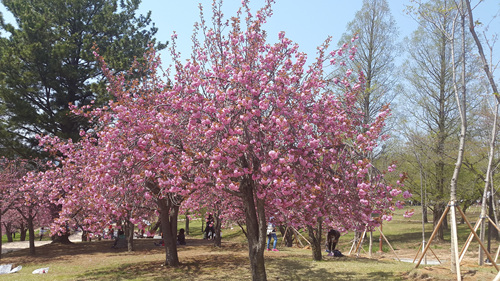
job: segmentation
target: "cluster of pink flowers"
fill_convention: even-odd
[[[330,38],[318,50],[317,60],[309,67],[305,67],[307,55],[299,52],[297,46],[281,32],[276,43],[268,43],[262,25],[272,13],[270,3],[253,17],[247,14],[246,28],[240,28],[241,11],[227,24],[231,26],[229,34],[221,35],[225,23],[214,7],[214,30],[203,24],[197,26],[204,40],[200,42],[195,35],[192,57],[184,63],[180,61],[173,36],[174,79],[165,84],[158,72],[160,62],[153,49],[137,61],[127,73],[112,74],[102,59],[103,70],[109,81],[108,90],[115,97],[107,106],[74,108],[74,113],[90,118],[93,129],[80,134],[82,138],[78,143],[60,141],[56,138],[43,137],[39,141],[49,150],[54,150],[63,155],[57,168],[38,175],[37,188],[49,191],[51,200],[63,206],[54,231],[63,231],[68,222],[78,219],[80,224],[97,233],[111,221],[121,218],[137,222],[155,216],[156,202],[166,198],[189,209],[197,209],[216,202],[224,217],[237,220],[246,215],[246,224],[254,217],[261,228],[263,215],[279,213],[281,218],[294,225],[315,224],[319,219],[327,226],[346,230],[377,226],[380,222],[372,218],[373,213],[382,214],[382,219],[391,220],[390,210],[397,206],[393,199],[402,192],[401,186],[392,186],[384,181],[384,173],[376,170],[370,162],[369,156],[381,138],[381,132],[390,109],[386,106],[372,124],[363,124],[363,114],[355,104],[363,89],[363,74],[358,81],[349,81],[351,70],[334,81],[326,78],[325,71],[336,63],[351,59],[355,52],[355,41],[328,53]],[[330,82],[341,83],[343,91],[333,93],[328,86]],[[403,196],[407,199],[410,194],[404,191]],[[136,73],[148,73],[138,78]]]

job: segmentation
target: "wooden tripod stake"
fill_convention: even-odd
[[[417,253],[412,263],[416,263],[415,262],[419,254],[421,249],[423,250],[422,247],[423,244],[425,249],[425,242],[424,240],[421,244],[420,242],[419,249],[418,248]],[[432,249],[433,248],[429,248],[429,249],[433,254],[436,259],[437,259],[440,264],[442,263],[435,253]],[[426,260],[424,263],[427,264]]]
[[[460,254],[460,261],[462,261],[462,260],[465,255],[465,253],[470,245],[471,241],[474,236],[475,235],[471,232],[469,235],[469,236],[465,245]],[[493,222],[489,216],[484,216],[486,217],[479,218],[474,227],[474,232],[476,232],[483,220],[487,218],[498,231],[500,231],[500,228]],[[498,250],[497,253],[495,257],[494,262],[496,262],[498,255]],[[491,260],[492,259],[488,256],[489,259]],[[500,246],[499,249],[500,251]]]
[[[360,252],[362,248],[364,252],[364,250],[362,246],[363,241],[366,234],[366,230],[365,230],[360,238],[360,239],[357,244],[356,243],[356,241],[354,241],[350,251],[349,254],[350,255],[354,246],[357,245],[355,249],[356,255],[357,256],[359,256],[359,252]],[[394,249],[391,244],[383,233],[381,228],[378,228],[377,226],[376,230],[378,230],[380,234],[389,246],[392,251],[396,257],[398,261],[401,261],[397,255]]]
[[[460,213],[470,230],[475,239],[477,240],[483,250],[486,254],[488,258],[494,266],[498,272],[500,269],[493,259],[480,239],[476,232],[469,222],[467,218],[459,206],[453,206],[458,209]],[[431,243],[436,235],[438,230],[447,214],[450,209],[450,205],[448,205],[440,219],[431,236],[426,246],[422,255],[417,263],[415,267],[417,268],[420,264],[431,244]],[[461,260],[457,260],[457,264],[459,265],[460,261]]]
[[[296,229],[292,226],[287,226],[287,227],[284,234],[283,233],[283,237],[285,237],[289,230],[292,231],[293,234],[296,242],[297,247],[298,247],[300,243],[300,247],[304,248],[304,246],[301,240],[300,238],[299,240],[299,236],[303,238],[310,246],[311,244],[308,239],[307,239]],[[284,240],[283,238],[281,245],[282,246],[283,246]]]

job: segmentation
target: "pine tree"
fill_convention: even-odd
[[[38,1],[16,0],[2,0],[3,5],[14,15],[16,25],[0,21],[0,154],[7,155],[35,156],[39,154],[35,134],[48,134],[75,141],[79,138],[79,130],[85,129],[86,123],[69,114],[69,104],[82,105],[87,104],[94,100],[99,103],[106,101],[105,84],[100,67],[93,54],[93,48],[98,48],[99,54],[103,55],[112,69],[118,72],[128,69],[134,57],[141,57],[150,44],[156,44],[157,49],[162,49],[166,45],[156,42],[154,36],[157,30],[151,22],[150,15],[135,15],[141,0],[42,0]]]

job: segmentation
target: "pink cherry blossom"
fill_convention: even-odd
[[[401,193],[402,182],[395,187],[385,181],[385,172],[374,171],[369,156],[379,141],[390,111],[387,105],[369,127],[363,128],[363,115],[356,104],[363,92],[364,74],[351,84],[351,71],[333,79],[343,89],[333,92],[326,71],[336,66],[327,62],[341,60],[341,64],[356,52],[352,42],[332,51],[329,37],[318,49],[317,57],[310,66],[306,66],[307,55],[299,52],[297,45],[280,33],[271,43],[262,26],[272,13],[271,0],[252,17],[246,0],[242,2],[242,8],[236,16],[225,22],[216,1],[212,7],[213,21],[210,25],[203,21],[195,27],[192,57],[181,63],[175,44],[176,36],[172,36],[173,75],[167,85],[159,74],[160,61],[153,48],[126,73],[111,74],[102,58],[98,56],[109,83],[108,90],[115,97],[107,106],[74,108],[74,113],[90,119],[95,133],[82,132],[82,139],[77,143],[41,136],[40,142],[46,149],[64,156],[59,159],[61,166],[40,174],[33,182],[52,192],[50,199],[64,206],[52,229],[63,232],[66,225],[84,221],[85,229],[97,232],[112,220],[121,220],[127,225],[160,216],[165,228],[166,264],[179,265],[175,243],[176,214],[180,211],[215,210],[219,219],[228,218],[246,224],[250,256],[262,259],[252,259],[252,268],[263,265],[266,218],[272,216],[293,226],[316,227],[320,221],[326,227],[336,227],[345,231],[371,229],[380,223],[371,218],[372,213],[383,214],[383,220],[390,220],[395,204],[392,199]],[[136,78],[138,70],[149,74],[145,77]],[[395,165],[391,165],[387,172],[395,171]]]

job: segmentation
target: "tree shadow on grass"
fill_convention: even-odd
[[[371,272],[367,273],[369,280],[403,280],[405,279],[401,276],[393,275],[395,274],[391,272],[377,271],[373,271],[375,272]]]
[[[31,255],[28,248],[2,255],[2,262],[6,261],[7,262],[17,264],[45,264],[51,262],[66,262],[71,259],[76,255],[103,256],[108,258],[112,258],[116,256],[130,256],[142,254],[161,253],[165,251],[163,247],[158,247],[154,245],[154,242],[158,242],[158,239],[138,239],[134,241],[136,251],[128,253],[127,248],[114,249],[110,247],[115,243],[111,240],[107,240],[87,242],[67,244],[47,244],[42,246],[36,247],[36,255]]]
[[[238,231],[234,231],[234,232],[225,233],[221,236],[222,238],[222,240],[229,240],[233,239],[240,238],[242,237],[242,233]]]
[[[388,265],[392,263],[383,261],[363,258],[352,258],[348,257],[338,258],[326,258],[320,262],[309,259],[302,258],[290,259],[284,259],[277,257],[277,258],[266,260],[266,264],[269,280],[402,280],[402,277],[397,273],[389,271],[380,271],[366,272],[366,270],[356,271],[357,266],[361,267],[371,265],[381,266]],[[354,263],[354,265],[346,265],[350,263]]]
[[[203,253],[200,256],[192,258],[183,258],[180,267],[173,267],[163,266],[163,262],[142,262],[122,264],[111,268],[110,267],[89,271],[77,277],[77,280],[177,280],[234,280],[236,276],[243,276],[243,278],[236,278],[246,280],[245,276],[250,277],[249,272],[250,268],[245,265],[249,262],[247,258],[229,255],[214,255]]]
[[[355,280],[356,272],[342,272],[333,274],[331,271],[324,268],[312,268],[302,261],[296,260],[298,261],[289,260],[285,261],[281,261],[277,260],[276,263],[279,263],[279,266],[272,268],[274,269],[267,268],[268,274],[270,280]],[[275,270],[275,272],[271,271]]]

